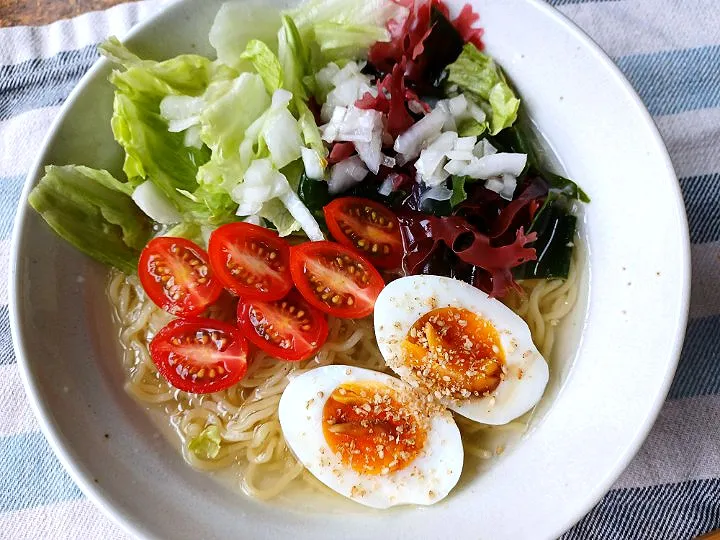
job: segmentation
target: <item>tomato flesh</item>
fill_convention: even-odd
[[[216,276],[229,291],[241,297],[268,300],[275,300],[284,297],[292,286],[289,268],[289,244],[272,231],[249,223],[238,222],[221,226],[212,233],[209,243],[210,264]]]
[[[362,318],[372,313],[377,297],[384,286],[384,280],[370,262],[351,249],[335,242],[323,241],[321,242],[308,242],[292,248],[290,265],[293,280],[298,290],[309,303],[324,312],[342,318]]]
[[[160,331],[152,340],[149,347],[152,359],[161,375],[174,387],[186,392],[197,393],[211,393],[225,389],[237,383],[246,374],[248,345],[240,331],[232,325],[211,319],[191,318],[173,320]]]
[[[149,242],[141,254],[139,262],[138,273],[143,289],[154,303],[171,314],[185,317],[199,314],[209,305],[215,302],[222,291],[222,285],[214,276],[209,266],[208,255],[204,250],[189,240],[171,237],[157,237]]]
[[[249,300],[240,300],[238,307],[238,325],[247,339],[259,348],[272,356],[283,360],[298,361],[307,358],[317,352],[327,339],[328,333],[328,326],[324,313],[313,307],[296,291],[291,291],[285,298],[273,301]]]
[[[356,250],[379,268],[393,269],[400,267],[402,255],[402,241],[397,218],[391,211],[379,203],[368,199],[356,197],[342,197],[334,200],[323,208],[328,228],[334,239],[343,244]]]

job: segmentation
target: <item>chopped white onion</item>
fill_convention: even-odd
[[[459,151],[463,150],[472,152],[475,146],[478,137],[472,136],[468,136],[466,137],[459,137],[455,143],[454,150],[459,150]]]
[[[434,110],[439,110],[445,115],[445,120],[442,128],[444,132],[445,131],[457,131],[457,125],[455,119],[450,110],[449,104],[449,100],[439,100]]]
[[[348,108],[338,133],[338,140],[352,142],[372,142],[375,134],[377,138],[381,143],[382,125],[382,112],[372,109],[364,110],[353,106]]]
[[[469,164],[469,161],[451,159],[444,167],[445,171],[452,175],[458,175],[463,176],[465,170]]]
[[[133,200],[141,210],[153,220],[162,224],[174,224],[182,221],[182,217],[175,207],[160,189],[148,179],[141,184],[133,191],[132,196]]]
[[[323,140],[328,142],[341,141],[371,143],[376,137],[381,145],[382,139],[382,113],[373,109],[365,110],[352,106],[347,108],[341,107],[336,107],[329,122],[323,128]]]
[[[329,121],[336,107],[350,107],[367,92],[376,97],[378,91],[370,85],[371,76],[361,73],[362,66],[355,62],[348,62],[341,70],[334,64],[329,64],[319,72],[316,78],[322,89],[328,90],[327,97],[321,109],[321,117],[325,122]]]
[[[457,160],[470,161],[475,157],[472,151],[464,150],[452,150],[446,153],[446,157],[451,160]]]
[[[398,136],[394,144],[394,149],[398,154],[402,154],[404,164],[418,156],[423,146],[437,137],[440,133],[444,124],[447,119],[447,113],[437,107],[410,127],[408,130]]]
[[[480,158],[485,156],[492,155],[497,153],[497,149],[490,143],[486,139],[482,139],[476,144],[473,150],[474,155]]]
[[[379,195],[388,196],[393,191],[394,179],[397,175],[395,174],[391,174],[385,179],[378,190]]]
[[[485,156],[489,155],[493,155],[497,153],[498,152],[496,148],[486,139],[483,139],[483,151]]]
[[[499,194],[504,188],[504,183],[496,178],[488,179],[485,185],[486,188]]]
[[[503,188],[500,193],[501,196],[507,200],[512,200],[513,195],[517,186],[517,179],[515,176],[508,174],[503,174],[502,177],[503,184]]]
[[[415,167],[419,180],[430,186],[434,186],[440,184],[447,178],[448,174],[443,168],[446,162],[446,153],[452,150],[458,138],[457,133],[452,131],[448,131],[443,133],[425,149],[421,151],[420,155],[415,164]]]
[[[369,170],[376,174],[378,173],[383,160],[382,159],[383,157],[381,149],[382,136],[380,132],[377,131],[373,133],[373,139],[369,142],[354,142],[354,146],[358,154]]]
[[[396,159],[392,157],[387,156],[383,154],[382,157],[382,165],[389,168],[394,168],[396,165]]]
[[[366,63],[364,62],[356,62],[352,61],[346,63],[332,78],[332,84],[336,86],[347,80],[358,76],[367,77],[368,82],[371,78],[363,74],[362,70]]]
[[[345,107],[335,107],[329,120],[324,126],[321,126],[322,132],[322,138],[327,142],[332,142],[336,140],[341,126],[347,110]]]
[[[328,185],[329,193],[335,195],[343,192],[364,179],[369,172],[359,156],[352,156],[334,165],[332,168]]]
[[[467,109],[468,103],[463,93],[448,100],[448,106],[450,114],[457,118],[464,113]]]
[[[465,174],[473,178],[480,179],[487,179],[505,174],[510,174],[514,176],[519,176],[525,167],[527,159],[527,154],[511,153],[497,153],[478,158],[473,159],[466,169]]]
[[[430,199],[440,201],[449,200],[454,192],[443,185],[439,185],[430,188],[423,192],[420,196],[420,205],[422,206],[425,200]]]

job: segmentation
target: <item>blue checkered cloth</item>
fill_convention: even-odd
[[[647,104],[669,148],[685,198],[692,243],[693,285],[689,327],[679,367],[667,400],[650,435],[638,455],[611,490],[564,538],[641,539],[685,539],[720,527],[720,264],[720,10],[718,0],[553,0],[553,4],[592,36],[615,60]],[[149,0],[116,7],[47,26],[0,29],[0,277],[7,274],[12,222],[25,177],[44,136],[68,93],[97,58],[95,45],[109,35],[124,35],[131,26],[159,8],[168,0]],[[38,428],[21,385],[10,339],[6,290],[0,289],[0,442],[0,538],[74,538],[95,539],[126,538],[81,493],[61,467]]]

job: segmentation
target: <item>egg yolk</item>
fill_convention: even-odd
[[[448,307],[431,310],[414,323],[402,344],[405,361],[420,381],[439,398],[444,397],[459,399],[482,396],[496,389],[503,377],[504,353],[497,330],[489,321],[466,309]]]
[[[323,431],[326,442],[334,453],[339,456],[343,464],[362,474],[385,475],[402,469],[415,459],[422,449],[426,439],[426,431],[420,424],[418,416],[409,405],[401,402],[396,392],[387,386],[373,381],[344,383],[335,389],[324,405],[323,414]]]

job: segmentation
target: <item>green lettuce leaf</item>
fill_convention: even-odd
[[[330,62],[366,56],[369,46],[378,41],[389,41],[390,35],[386,28],[387,23],[391,18],[400,19],[408,12],[406,8],[391,0],[307,0],[295,9],[286,12],[293,20],[302,38],[311,51],[316,46],[320,55],[311,58],[314,71]]]
[[[75,165],[63,166],[48,166],[42,179],[29,195],[29,203],[53,229],[56,233],[86,255],[129,274],[136,272],[140,252],[152,235],[152,223],[131,200],[132,185],[119,181],[106,171]]]
[[[283,14],[282,21],[282,26],[278,33],[278,58],[282,67],[284,83],[283,87],[293,93],[296,99],[303,101],[307,99],[305,80],[311,70],[311,51],[303,40],[297,27],[291,17]]]
[[[207,105],[198,120],[201,126],[201,140],[213,151],[209,161],[200,167],[197,178],[204,190],[218,194],[229,192],[240,182],[249,163],[240,158],[239,148],[246,137],[247,130],[270,108],[271,101],[261,77],[256,74],[244,73],[233,80],[211,85],[206,98]]]
[[[228,194],[198,186],[197,180],[198,168],[210,159],[210,151],[201,145],[188,147],[184,133],[173,133],[168,130],[168,120],[161,115],[161,105],[167,96],[187,96],[193,99],[206,93],[211,81],[221,85],[236,74],[233,70],[198,55],[183,55],[161,62],[140,59],[128,51],[114,38],[101,46],[101,51],[114,61],[118,62],[126,69],[113,71],[109,81],[116,87],[113,116],[111,122],[115,138],[125,151],[126,155],[123,169],[132,184],[137,185],[145,179],[151,180],[186,219],[210,223],[222,223],[232,218],[236,206]]]
[[[467,177],[461,176],[452,176],[452,189],[453,193],[450,199],[450,204],[453,209],[456,206],[467,199],[467,195],[465,189],[465,184],[467,180]]]
[[[308,83],[315,83],[312,75],[311,60],[312,52],[302,38],[299,31],[292,18],[287,15],[282,16],[282,27],[278,35],[279,50],[278,55],[282,67],[284,80],[284,88],[293,93],[293,104],[297,113],[297,117],[305,146],[315,151],[322,160],[329,154],[321,138],[321,134],[313,115],[307,104],[308,95],[313,93],[314,87],[308,87]]]
[[[243,215],[257,215],[270,221],[282,237],[300,229],[312,240],[323,240],[324,236],[316,220],[297,194],[298,185],[303,168],[300,160],[286,166],[280,171],[274,166],[272,160],[267,158],[253,160],[245,175],[244,181],[233,190],[233,198],[239,203],[238,214]]]
[[[304,101],[296,99],[295,103],[298,110],[299,116],[298,123],[300,127],[305,145],[315,151],[322,158],[327,157],[328,151],[323,143],[321,133],[312,112]]]
[[[268,201],[263,204],[260,211],[258,212],[258,216],[268,220],[277,231],[281,237],[287,236],[301,229],[300,225],[288,211],[280,199],[275,198]]]
[[[205,246],[205,242],[203,236],[203,230],[201,226],[194,222],[182,222],[168,229],[163,235],[164,236],[186,238],[201,246]]]
[[[220,451],[222,441],[218,426],[214,425],[210,425],[203,430],[200,434],[190,440],[188,444],[188,449],[200,459],[208,460],[216,458]]]
[[[100,52],[114,62],[125,68],[124,72],[115,71],[111,77],[111,81],[121,92],[135,100],[158,103],[167,94],[198,96],[203,93],[210,82],[223,74],[235,73],[226,67],[215,63],[205,57],[197,55],[181,55],[162,62],[141,59],[129,51],[116,38],[112,37],[98,47]]]
[[[324,58],[328,61],[350,58],[361,58],[366,56],[368,49],[375,43],[388,41],[390,37],[387,30],[383,27],[371,25],[348,24],[331,22],[319,22],[313,26],[315,40],[319,46]]]
[[[460,122],[458,126],[458,135],[461,137],[476,136],[480,136],[488,129],[487,122],[479,122],[472,118]]]
[[[479,51],[475,45],[468,43],[464,47],[462,52],[456,61],[448,66],[448,83],[457,85],[466,94],[479,102],[489,115],[490,125],[490,133],[494,135],[513,124],[516,120],[520,102],[508,84],[500,68],[495,63],[491,57]]]
[[[241,2],[227,2],[222,5],[215,18],[209,34],[209,41],[216,51],[218,60],[222,63],[235,69],[239,72],[246,71],[250,66],[248,60],[242,56],[250,40],[259,40],[263,42],[273,51],[277,51],[276,35],[280,25],[280,15],[276,6],[270,3],[254,0]]]
[[[268,92],[271,93],[280,88],[283,83],[283,70],[277,57],[267,45],[261,41],[257,40],[251,40],[242,54],[241,58],[246,59],[252,63],[254,69],[261,77]]]
[[[329,23],[364,26],[372,26],[384,28],[390,19],[402,17],[408,10],[392,0],[307,0],[294,9],[289,10],[285,13],[292,17],[296,25],[303,33],[320,23]]]

